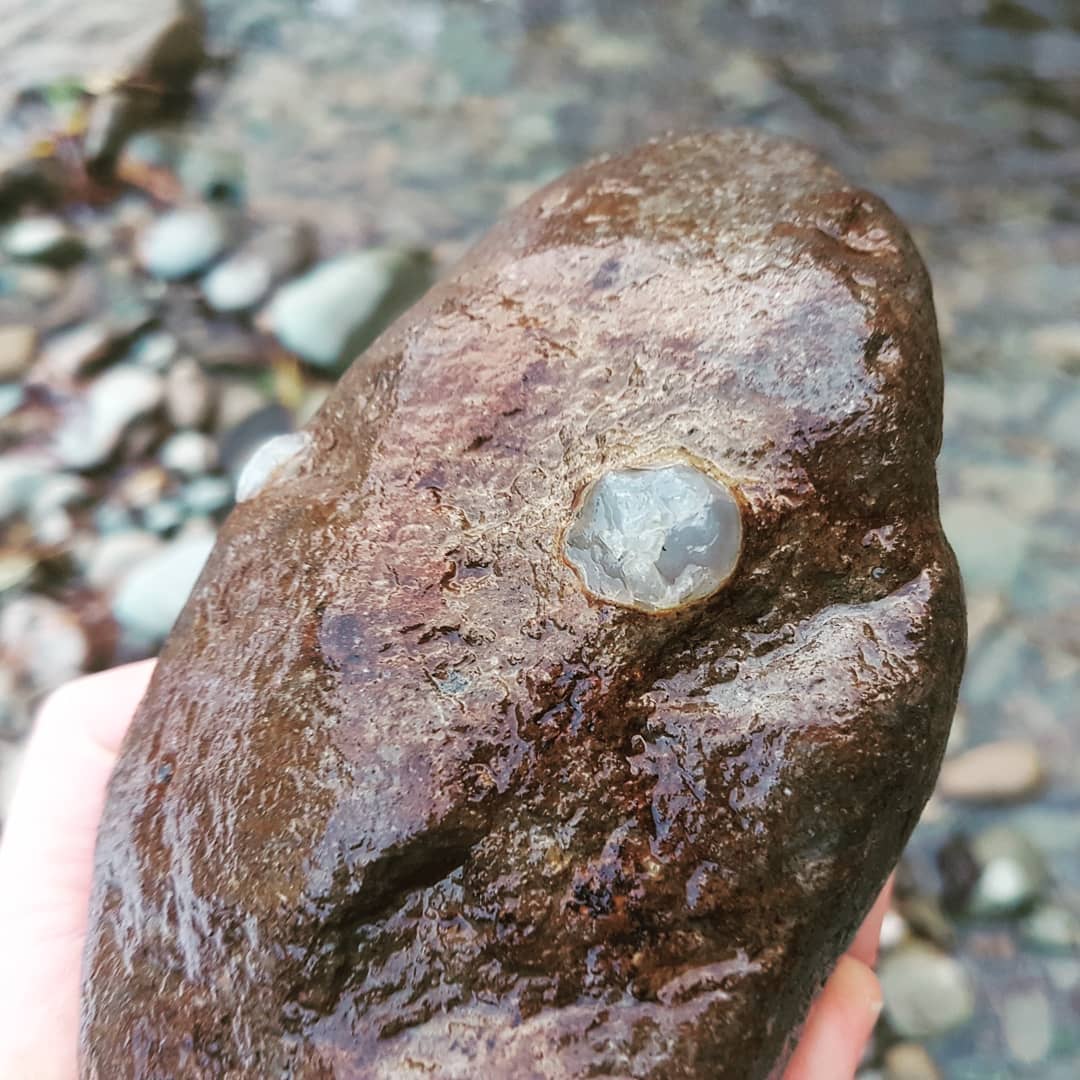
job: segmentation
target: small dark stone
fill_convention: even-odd
[[[111,178],[121,152],[129,138],[141,128],[152,122],[158,111],[159,103],[155,95],[142,91],[120,88],[104,94],[96,99],[91,109],[83,146],[83,152],[89,173],[99,179],[106,180]]]
[[[1050,28],[1054,25],[1043,15],[1034,10],[1029,6],[1010,0],[989,0],[980,19],[986,26],[1014,31],[1033,33]]]
[[[140,55],[135,57],[126,76],[116,88],[98,98],[93,107],[83,152],[90,172],[100,179],[106,180],[111,178],[121,151],[129,138],[140,130],[153,124],[185,102],[195,78],[207,61],[205,34],[205,15],[199,0],[180,0],[178,12],[155,32]]]
[[[898,900],[898,908],[904,919],[914,933],[946,950],[950,950],[954,947],[956,939],[955,929],[938,900],[932,896],[922,895],[909,895]]]
[[[0,160],[0,221],[29,205],[41,209],[54,207],[60,202],[65,185],[63,168],[55,158],[32,158],[12,161]]]
[[[1049,881],[1048,867],[1041,851],[1022,833],[1006,826],[995,826],[982,831],[972,839],[971,849],[979,868],[979,876],[968,898],[968,909],[972,915],[983,917],[1013,916],[1027,910],[1040,898]]]
[[[964,909],[980,874],[980,868],[970,846],[970,839],[966,834],[956,833],[940,849],[937,856],[937,863],[942,883],[942,895],[945,906],[952,911],[960,911]]]
[[[176,6],[179,10],[157,33],[141,56],[133,64],[128,80],[129,84],[154,86],[166,95],[182,95],[188,92],[197,74],[207,62],[205,13],[200,0],[179,0]]]

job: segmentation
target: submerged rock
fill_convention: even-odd
[[[158,330],[146,334],[137,341],[128,354],[132,361],[152,371],[169,374],[180,345],[175,337],[167,331]]]
[[[1024,918],[1021,924],[1021,933],[1025,942],[1034,948],[1048,952],[1059,952],[1065,954],[1080,950],[1080,915],[1068,908],[1057,904],[1046,904],[1036,908]]]
[[[977,835],[971,843],[972,853],[978,873],[967,901],[967,910],[973,915],[987,917],[1010,915],[1028,908],[1042,893],[1048,882],[1048,869],[1043,855],[1022,833],[1005,826],[994,826]]]
[[[184,524],[187,516],[187,508],[179,497],[170,497],[161,500],[147,507],[142,514],[142,524],[149,530],[154,533],[163,535],[174,531]]]
[[[19,551],[10,551],[0,548],[0,596],[25,586],[31,579],[37,567],[37,561],[30,553]]]
[[[251,309],[263,300],[270,290],[273,280],[269,266],[263,261],[246,254],[237,254],[215,267],[207,276],[203,283],[203,294],[208,304],[213,310],[224,313],[242,312]]]
[[[15,598],[5,605],[0,616],[0,653],[6,666],[17,672],[36,694],[43,694],[74,678],[82,672],[88,658],[89,649],[85,634],[73,614],[55,601],[41,595],[26,595]]]
[[[217,311],[227,313],[247,311],[262,302],[274,284],[303,267],[313,255],[315,243],[314,232],[307,225],[299,224],[269,228],[257,234],[238,251],[213,269],[204,280],[202,286],[204,296],[210,307]]]
[[[181,357],[170,366],[166,374],[166,386],[165,407],[169,421],[177,428],[198,428],[207,423],[213,414],[216,398],[216,388],[197,361],[191,357]]]
[[[233,486],[226,477],[209,475],[196,478],[186,485],[183,492],[183,502],[187,511],[193,515],[213,515],[229,507],[233,501]]]
[[[898,899],[898,909],[905,921],[916,935],[920,936],[946,950],[952,949],[956,942],[956,929],[939,900],[931,895],[918,893]]]
[[[37,346],[37,330],[31,325],[0,326],[0,382],[21,378],[26,372],[33,360]]]
[[[106,462],[132,424],[156,410],[164,399],[164,382],[160,375],[132,365],[116,366],[98,378],[83,398],[78,401],[67,422],[61,425],[56,443],[57,454],[62,466],[76,470],[94,469]]]
[[[19,383],[2,383],[0,387],[0,419],[9,416],[22,406],[26,398],[25,387]]]
[[[72,382],[108,356],[114,344],[114,337],[108,325],[104,321],[96,320],[81,324],[52,338],[44,348],[39,370],[32,373],[34,380],[45,383],[56,382],[63,384]]]
[[[165,468],[185,476],[195,476],[212,470],[217,462],[217,448],[212,438],[198,431],[184,430],[175,433],[166,440],[160,451],[160,461]]]
[[[60,219],[52,216],[35,216],[20,219],[8,227],[0,237],[0,248],[12,259],[35,261],[57,265],[68,265],[80,259],[85,250],[83,242],[79,235]]]
[[[133,529],[104,535],[97,539],[88,553],[84,573],[87,583],[96,589],[110,593],[135,566],[157,553],[161,546],[161,540],[150,532]]]
[[[975,747],[947,760],[943,765],[939,781],[939,791],[948,798],[959,801],[979,803],[1007,803],[1031,797],[1041,789],[1045,781],[1045,773],[1037,748],[1024,740],[1003,740]]]
[[[1041,1062],[1050,1052],[1054,1042],[1053,1005],[1045,992],[1041,988],[1029,987],[1010,994],[1005,1000],[1001,1009],[1002,1029],[1010,1056],[1013,1060],[1029,1067]]]
[[[43,484],[47,483],[56,465],[49,455],[39,452],[23,451],[0,454],[0,520],[8,519],[26,510],[31,504]]]
[[[223,253],[232,235],[228,217],[218,209],[200,205],[173,210],[154,222],[139,239],[138,252],[140,262],[149,273],[165,280],[179,280],[199,273]]]
[[[210,201],[237,204],[243,202],[244,188],[243,156],[236,151],[222,147],[197,142],[185,148],[178,162],[179,179],[185,191],[194,198]]]
[[[154,646],[166,636],[180,613],[213,546],[213,536],[201,534],[177,539],[139,562],[118,583],[112,605],[113,614],[127,636],[146,645]]]
[[[321,264],[304,276],[282,287],[272,298],[264,322],[285,347],[316,367],[335,369],[366,348],[389,323],[424,292],[431,283],[431,261],[427,253],[384,249],[377,249],[340,257]]]
[[[229,519],[168,645],[114,775],[99,840],[83,999],[83,1076],[126,1075],[135,1042],[143,1051],[142,1075],[332,1076],[764,1078],[779,1064],[813,994],[880,890],[933,786],[956,697],[965,639],[959,576],[937,520],[934,463],[940,442],[941,372],[928,280],[908,237],[889,210],[803,149],[743,131],[665,140],[575,171],[541,191],[494,231],[352,367],[307,427],[308,448],[261,472]],[[665,598],[663,614],[605,603],[563,559],[565,534],[598,478],[679,460],[717,479],[681,541],[674,578],[702,552],[709,586]],[[731,491],[739,502],[741,543],[733,545],[728,516],[707,508]],[[958,1022],[971,1006],[965,983],[948,1014]]]
[[[966,970],[956,959],[926,944],[910,943],[885,956],[880,965],[880,976],[884,1002],[884,1014],[892,1029],[903,1038],[924,1038],[942,1033],[967,1023],[974,1013],[975,997],[972,981]]]
[[[12,157],[0,156],[0,219],[27,205],[38,207],[52,206],[59,202],[65,186],[64,168],[55,157]]]
[[[941,1080],[941,1074],[926,1049],[921,1044],[910,1042],[893,1045],[884,1055],[885,1080]]]

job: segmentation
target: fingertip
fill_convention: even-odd
[[[62,1033],[75,1031],[78,1023],[79,973],[92,873],[94,844],[108,781],[123,738],[152,671],[152,663],[142,663],[79,679],[55,692],[41,708],[20,769],[0,844],[0,954],[18,977],[0,981],[0,1072],[5,1076],[73,1076],[75,1071],[74,1038],[67,1044]],[[31,1058],[38,1064],[32,1072],[21,1065]]]
[[[81,887],[92,852],[107,783],[124,736],[153,669],[152,660],[77,679],[54,692],[42,705],[24,756],[9,806],[0,851],[0,870],[20,887],[0,890],[0,905],[71,888],[73,880]]]
[[[153,658],[81,677],[59,688],[47,697],[40,708],[35,727],[35,733],[39,739],[47,738],[47,733],[59,726],[69,738],[73,725],[79,725],[95,746],[115,757],[137,707],[144,695],[156,663]]]
[[[812,1006],[798,1046],[784,1075],[784,1080],[850,1080],[854,1075],[883,1006],[880,983],[872,969],[851,955],[845,955],[839,960],[833,973]]]
[[[868,1031],[872,1028],[883,1008],[883,997],[880,982],[875,972],[865,963],[850,954],[840,957],[832,977],[839,987],[836,993],[843,998],[847,1006],[853,1011],[857,1010],[863,1013],[870,1022]]]
[[[872,967],[876,962],[878,953],[883,920],[891,904],[895,874],[890,875],[871,909],[856,934],[848,953],[865,964]]]

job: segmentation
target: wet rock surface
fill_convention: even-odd
[[[231,516],[170,642],[113,780],[99,846],[84,1004],[83,1074],[124,1075],[134,1043],[144,1048],[142,1073],[325,1076],[531,1076],[766,1077],[814,991],[866,911],[920,814],[944,749],[961,667],[965,626],[956,566],[936,519],[941,377],[928,280],[905,232],[885,206],[794,145],[736,132],[662,142],[572,173],[525,203],[351,369],[307,428],[312,444],[299,469],[275,473]],[[739,491],[744,539],[738,567],[722,591],[660,617],[592,600],[560,555],[560,533],[584,487],[609,469],[631,468],[675,452],[708,463]]]

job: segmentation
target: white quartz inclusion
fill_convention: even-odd
[[[249,500],[261,492],[272,480],[294,475],[310,445],[311,439],[307,432],[294,432],[273,437],[258,447],[245,464],[238,478],[236,488],[236,499],[238,503]]]
[[[564,538],[564,555],[590,592],[606,601],[648,612],[666,612],[711,595],[731,577],[739,558],[742,536],[740,507],[730,488],[698,469],[682,463],[662,466],[613,470],[598,478],[586,491]]]

